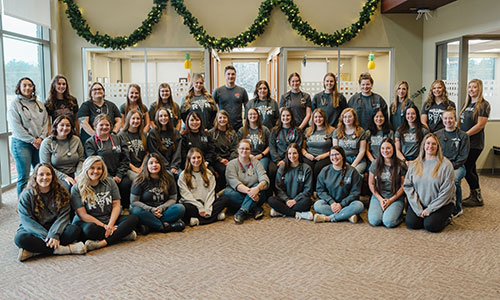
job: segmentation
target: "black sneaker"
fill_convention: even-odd
[[[180,220],[176,222],[171,224],[172,231],[176,232],[180,232],[184,230],[185,228],[185,223],[181,220]]]
[[[147,226],[143,224],[141,224],[137,226],[137,230],[141,235],[145,236],[150,232],[150,228]]]
[[[261,207],[256,207],[253,211],[253,216],[255,220],[261,219],[264,215],[264,209]]]
[[[234,220],[236,224],[242,224],[244,221],[246,213],[243,209],[239,209],[234,215]]]

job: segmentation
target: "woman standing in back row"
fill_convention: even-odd
[[[347,108],[347,103],[346,99],[342,94],[338,92],[337,81],[335,75],[332,73],[327,73],[324,77],[323,81],[324,91],[314,95],[312,102],[312,110],[314,111],[319,108],[323,110],[327,117],[327,123],[333,127],[337,126],[339,117],[344,109]]]
[[[471,191],[470,196],[463,200],[463,206],[469,207],[474,206],[483,206],[483,200],[479,184],[479,180],[476,168],[476,162],[480,155],[484,147],[484,131],[490,112],[490,103],[483,98],[483,82],[478,79],[472,79],[468,85],[468,94],[460,115],[460,128],[469,135],[470,141],[470,149],[468,157],[465,163],[466,171],[465,177]]]
[[[432,83],[430,92],[424,104],[422,109],[421,120],[422,124],[429,128],[430,132],[433,133],[445,127],[442,122],[442,113],[450,106],[456,108],[454,103],[449,99],[445,84],[442,80],[437,80]]]

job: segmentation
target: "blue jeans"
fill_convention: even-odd
[[[35,148],[32,144],[27,143],[15,138],[12,138],[11,143],[11,152],[16,164],[16,168],[18,176],[17,187],[17,194],[19,195],[22,191],[26,185],[29,178],[30,172],[30,168],[33,167],[34,168],[39,162],[39,150]]]
[[[183,217],[185,212],[185,207],[181,204],[174,204],[170,206],[163,212],[162,217],[158,218],[152,213],[143,209],[142,207],[134,206],[130,209],[130,213],[137,216],[139,219],[139,223],[147,226],[155,231],[160,231],[163,225],[163,223],[168,222],[168,223],[177,221]]]
[[[462,195],[461,180],[465,177],[466,173],[466,169],[465,166],[462,166],[457,169],[454,170],[455,179],[456,193],[456,204],[453,213],[458,213],[461,209],[462,211]]]
[[[262,165],[266,171],[268,173],[269,173],[269,169],[268,168],[270,160],[269,154],[268,156],[265,156],[261,159],[259,161]]]
[[[331,207],[328,203],[323,200],[319,200],[314,203],[314,209],[317,213],[329,216],[331,222],[336,222],[346,220],[350,218],[351,216],[359,214],[364,210],[364,206],[362,202],[358,200],[352,201],[348,206],[344,207],[337,213],[333,213]]]
[[[370,225],[374,226],[378,226],[383,225],[388,228],[392,228],[398,226],[402,221],[402,214],[404,206],[404,195],[403,195],[392,203],[383,211],[379,201],[373,194],[370,201],[368,213],[368,218]]]
[[[242,209],[246,212],[251,212],[255,207],[260,206],[265,202],[266,198],[266,190],[261,190],[259,193],[259,201],[255,202],[248,195],[239,192],[228,186],[224,189],[223,195],[229,199],[229,206],[230,206],[236,209]],[[258,186],[258,183],[252,186],[253,187]]]
[[[362,177],[363,177],[367,167],[367,163],[365,159],[363,158],[355,168]],[[352,164],[355,160],[357,156],[347,156],[346,159],[349,164]]]

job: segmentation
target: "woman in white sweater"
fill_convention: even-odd
[[[199,148],[193,147],[188,152],[184,171],[180,174],[178,182],[181,198],[180,202],[185,206],[184,222],[192,226],[208,224],[216,221],[225,219],[224,208],[227,206],[228,198],[223,196],[217,198],[215,192],[216,180],[212,172],[206,167],[206,163],[202,152]]]
[[[410,164],[404,183],[404,190],[407,196],[409,204],[406,217],[406,226],[410,229],[420,229],[424,228],[430,232],[440,232],[447,226],[456,202],[454,178],[454,169],[452,164],[447,158],[443,156],[439,140],[436,135],[429,133],[423,139],[417,159]]]

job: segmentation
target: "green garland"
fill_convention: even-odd
[[[133,46],[139,42],[144,40],[151,34],[153,25],[157,24],[160,20],[162,16],[162,10],[166,8],[167,0],[154,0],[155,5],[149,13],[147,18],[143,21],[141,26],[133,31],[133,33],[128,36],[124,36],[112,37],[106,34],[102,35],[97,31],[96,33],[92,33],[90,28],[83,16],[77,4],[72,0],[62,0],[67,6],[66,13],[73,28],[77,33],[81,37],[93,44],[104,48],[121,49]]]
[[[317,45],[329,47],[337,47],[357,36],[357,35],[370,20],[371,16],[375,13],[379,0],[367,0],[360,14],[360,18],[355,23],[332,34],[319,32],[300,16],[299,10],[293,0],[264,0],[260,5],[258,15],[249,28],[233,38],[223,37],[219,39],[207,34],[204,28],[185,6],[183,0],[171,0],[171,4],[179,15],[183,18],[184,22],[197,42],[203,47],[220,51],[228,51],[234,48],[245,47],[263,33],[266,26],[269,22],[269,18],[273,8],[278,5],[287,18],[293,29],[308,40]],[[72,26],[80,36],[91,43],[104,48],[122,49],[132,46],[145,39],[151,34],[153,25],[159,22],[168,0],[154,0],[154,5],[146,20],[142,21],[142,26],[138,28],[128,37],[121,36],[113,38],[106,34],[92,33],[89,26],[83,17],[78,7],[73,0],[62,0],[68,5],[66,12]]]

